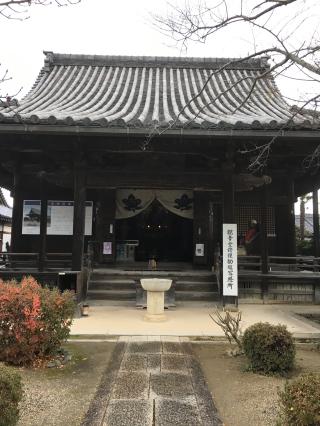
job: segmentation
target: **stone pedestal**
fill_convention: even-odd
[[[145,279],[141,279],[141,284],[143,289],[147,291],[147,312],[144,318],[147,321],[157,322],[166,320],[166,317],[164,313],[164,292],[170,289],[173,280],[168,279],[150,278]]]

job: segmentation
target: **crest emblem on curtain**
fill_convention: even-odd
[[[174,190],[150,189],[138,189],[129,188],[125,189],[118,189],[116,193],[116,219],[123,219],[132,217],[140,213],[144,210],[148,208],[155,199],[169,211],[174,214],[189,219],[193,219],[193,192],[189,190],[178,189]]]
[[[142,209],[141,202],[142,202],[141,199],[137,198],[132,194],[131,194],[127,197],[129,198],[122,199],[123,204],[125,209],[129,211],[135,212],[136,210],[140,210]]]
[[[193,208],[193,198],[189,198],[189,197],[186,193],[182,194],[180,198],[175,199],[175,203],[174,208],[178,209],[179,210],[189,210]]]

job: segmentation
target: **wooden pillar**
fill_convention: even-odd
[[[316,257],[320,257],[320,240],[319,219],[318,198],[318,189],[314,189],[313,194],[313,227],[314,233],[313,231],[314,245],[314,256]]]
[[[233,175],[231,171],[228,171],[225,175],[224,180],[223,203],[223,223],[234,223],[235,219],[234,212],[234,184]]]
[[[21,169],[18,164],[14,171],[14,183],[12,195],[13,197],[12,224],[11,231],[11,252],[17,252],[21,251],[20,248],[20,242],[22,231],[23,207],[23,197],[21,185],[22,181],[21,174]]]
[[[40,226],[40,231],[39,254],[39,271],[44,271],[46,264],[46,249],[47,227],[47,208],[48,204],[47,197],[46,184],[42,176],[41,183],[41,203]]]
[[[103,189],[98,192],[99,196],[98,208],[96,210],[97,215],[96,218],[95,240],[99,242],[99,246],[96,248],[97,254],[97,258],[100,263],[111,263],[115,262],[116,258],[115,224],[116,194],[116,189]],[[107,254],[103,254],[103,243],[108,241],[111,245],[111,253]],[[125,239],[124,237],[120,236],[119,239]]]
[[[288,181],[288,194],[289,198],[288,213],[288,239],[287,256],[290,256],[295,257],[296,255],[296,240],[295,221],[294,204],[296,200],[295,193],[294,185],[294,181],[292,177]]]
[[[260,195],[261,222],[260,227],[260,241],[261,263],[261,271],[263,274],[267,274],[269,269],[268,260],[268,250],[267,227],[267,186],[263,185]]]
[[[86,195],[86,174],[84,168],[74,167],[74,203],[73,226],[72,258],[72,271],[81,271],[83,264],[84,245],[85,223],[85,217]]]

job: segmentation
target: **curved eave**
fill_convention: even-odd
[[[296,126],[289,129],[281,129],[281,127],[277,129],[260,126],[253,126],[245,128],[236,128],[235,126],[210,128],[196,127],[191,128],[186,127],[166,129],[162,129],[131,127],[119,127],[79,126],[69,126],[61,124],[22,124],[0,123],[0,134],[49,134],[72,135],[95,135],[99,136],[108,135],[108,136],[117,135],[147,136],[151,134],[155,136],[167,137],[172,136],[199,136],[204,138],[216,136],[225,137],[234,137],[239,138],[247,136],[261,138],[266,138],[275,136],[295,139],[303,137],[313,139],[320,138],[320,128],[311,126],[307,127]]]

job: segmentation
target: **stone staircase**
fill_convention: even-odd
[[[179,271],[158,271],[134,270],[130,271],[104,268],[105,269],[95,269],[91,272],[88,285],[87,300],[133,301],[136,299],[136,283],[140,282],[140,278],[158,277],[159,278],[169,278],[174,281],[175,291],[175,298],[177,302],[182,301],[213,301],[218,300],[218,288],[215,274],[208,271],[197,271],[193,270]]]

